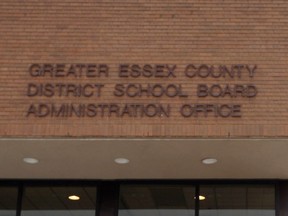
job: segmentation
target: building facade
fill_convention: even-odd
[[[288,83],[288,27],[288,2],[284,0],[162,0],[87,0],[83,1],[61,0],[1,0],[0,5],[0,138],[1,151],[0,194],[3,215],[51,215],[140,215],[268,215],[287,215],[288,143],[288,100],[286,87]],[[81,194],[81,203],[66,198],[72,194],[76,195]]]

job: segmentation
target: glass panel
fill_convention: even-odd
[[[21,216],[26,216],[87,216],[95,216],[96,194],[96,187],[26,187],[24,193]],[[73,195],[77,196],[81,199],[77,200],[70,200],[69,197]]]
[[[18,189],[15,187],[0,187],[0,216],[14,216],[16,215],[17,199]]]
[[[209,185],[205,186],[200,186],[200,195],[204,196],[206,200],[200,201],[200,216],[262,216],[275,216],[275,191],[274,186],[268,185]]]
[[[118,215],[121,216],[194,216],[195,198],[195,188],[190,186],[158,185],[126,185],[120,187],[120,197],[119,210]]]

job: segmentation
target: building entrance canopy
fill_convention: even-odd
[[[286,139],[22,139],[18,139],[0,139],[0,145],[1,149],[0,156],[0,178],[5,179],[98,179],[288,179],[288,156],[287,158],[288,147]],[[24,158],[34,158],[40,161],[36,164],[28,164],[23,161]],[[218,161],[213,164],[204,164],[202,159],[215,159]]]

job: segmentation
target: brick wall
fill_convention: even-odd
[[[115,0],[44,0],[0,0],[0,137],[62,137],[66,136],[89,137],[287,137],[288,131],[288,50],[288,1],[284,0]],[[62,117],[38,117],[34,115],[26,116],[31,104],[49,104],[119,104],[159,104],[170,105],[172,111],[169,117],[161,116],[150,117],[110,115],[89,117],[66,116]],[[66,67],[72,64],[105,64],[109,66],[109,77],[79,78],[71,77],[32,77],[28,68],[33,64],[49,64],[65,64]],[[39,84],[54,83],[75,84],[100,83],[105,85],[99,97],[91,97],[57,96],[53,97],[37,96],[31,97],[27,96],[28,83]],[[115,84],[129,84],[127,83],[168,85],[170,84],[181,85],[189,97],[137,97],[118,97],[113,94]],[[186,77],[183,71],[188,64],[199,66],[203,64],[216,66],[223,65],[228,67],[239,64],[252,66],[258,65],[253,78],[246,73],[240,78],[221,77],[217,78]],[[179,110],[182,104],[241,104],[241,117],[216,117],[211,113],[206,117],[200,113],[198,117],[184,117],[180,115]],[[256,97],[231,97],[227,95],[223,97],[198,97],[196,90],[199,84],[241,85],[252,84],[257,87],[258,92]],[[137,77],[119,77],[119,64],[155,65],[160,64],[176,65],[175,73],[177,77]]]

